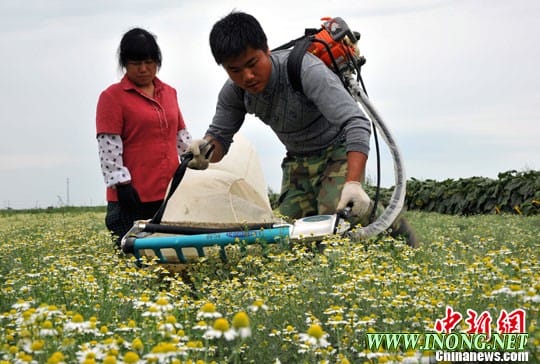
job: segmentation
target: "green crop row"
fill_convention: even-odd
[[[503,213],[511,213],[523,215],[534,215],[540,213],[540,171],[533,170],[520,172],[513,170],[499,173],[497,180],[484,177],[475,177],[455,179],[447,179],[442,181],[428,180],[420,180],[413,178],[407,181],[407,191],[405,205],[408,210],[416,210],[461,215]],[[382,188],[380,192],[380,201],[385,204],[391,196],[392,188],[386,189]],[[375,194],[375,187],[368,185],[367,190],[369,195],[373,198]]]

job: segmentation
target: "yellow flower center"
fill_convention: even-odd
[[[57,364],[64,361],[64,355],[60,352],[54,352],[49,358],[47,361],[47,364]]]
[[[168,305],[169,302],[168,301],[167,297],[163,296],[161,296],[161,297],[157,299],[156,304],[162,306]]]
[[[32,351],[38,351],[42,349],[43,349],[44,345],[45,344],[43,340],[36,340],[38,341],[34,341],[31,346]]]
[[[22,313],[22,315],[25,320],[27,320],[32,316],[35,311],[36,310],[31,309],[26,311]]]
[[[321,339],[323,337],[324,333],[324,332],[320,325],[316,324],[312,325],[311,325],[307,331],[307,333],[308,335],[317,339]]]
[[[232,320],[232,326],[236,329],[242,328],[249,327],[250,324],[248,315],[245,312],[241,311],[234,315],[233,319]]]
[[[188,341],[186,345],[189,348],[201,348],[203,347],[203,343],[200,341]]]
[[[134,352],[130,351],[124,355],[123,359],[125,363],[132,364],[137,363],[140,359],[138,354]]]
[[[216,311],[216,308],[214,304],[210,303],[206,303],[202,306],[201,311],[207,313],[212,313]]]
[[[89,352],[85,354],[85,360],[94,359],[95,359],[96,355],[96,354],[92,352]]]
[[[254,301],[253,305],[257,307],[262,307],[264,303],[264,301],[260,299],[258,299]]]
[[[513,291],[517,291],[521,289],[521,286],[517,284],[512,284],[511,286],[510,284],[510,289]]]
[[[161,342],[163,343],[159,343],[152,349],[152,353],[164,353],[175,352],[176,350],[176,348],[174,344],[173,343]]]
[[[111,355],[107,355],[103,360],[103,364],[116,364],[117,362],[116,357]]]
[[[144,347],[144,345],[141,339],[139,338],[135,338],[132,343],[132,346],[133,350],[140,351],[142,351]]]
[[[213,327],[216,330],[220,331],[225,332],[229,330],[229,325],[228,321],[224,318],[219,318],[215,320]]]

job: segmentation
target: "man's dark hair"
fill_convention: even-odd
[[[210,34],[210,45],[213,56],[217,64],[219,65],[231,58],[239,56],[249,47],[258,50],[262,50],[266,52],[268,49],[267,38],[260,24],[254,16],[245,13],[233,11],[229,14],[214,24]]]
[[[133,28],[124,34],[121,40],[118,51],[119,65],[121,67],[126,67],[128,61],[143,61],[151,58],[160,68],[162,61],[162,56],[159,45],[157,44],[156,37],[151,33],[144,29],[138,28]]]

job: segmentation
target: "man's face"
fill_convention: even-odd
[[[224,62],[223,61],[223,66],[230,78],[236,85],[250,93],[255,94],[261,93],[266,87],[270,78],[272,67],[269,50],[265,51],[248,47],[243,53]]]

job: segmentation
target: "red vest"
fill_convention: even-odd
[[[116,134],[121,136],[123,144],[123,164],[130,172],[133,186],[138,192],[142,202],[163,200],[169,183],[179,163],[176,142],[177,131],[186,128],[178,104],[176,90],[158,79],[154,79],[155,89],[154,98],[145,95],[125,76],[120,82],[112,85],[102,92],[98,101],[96,115],[96,133]],[[107,201],[117,201],[116,189],[107,188]]]

